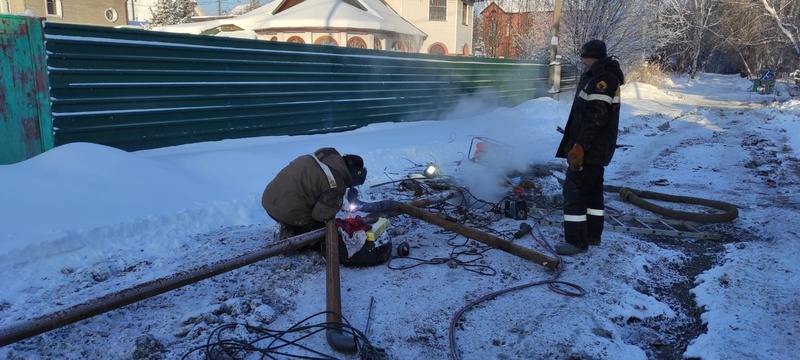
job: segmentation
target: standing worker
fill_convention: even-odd
[[[619,64],[615,59],[607,56],[606,45],[602,40],[591,40],[580,48],[580,58],[587,69],[581,76],[565,128],[563,138],[557,150],[556,157],[567,159],[568,167],[563,187],[564,207],[563,205],[565,242],[554,247],[559,255],[572,255],[587,252],[589,245],[600,245],[604,223],[604,169],[610,162],[616,149],[620,112],[620,87],[624,82],[624,76]]]
[[[268,215],[277,222],[275,240],[285,239],[324,227],[326,221],[334,219],[342,207],[345,194],[348,188],[363,184],[366,178],[367,172],[361,157],[357,155],[342,155],[333,147],[318,148],[314,153],[298,157],[284,167],[266,187],[262,195],[262,205]],[[350,189],[354,194],[356,189]]]

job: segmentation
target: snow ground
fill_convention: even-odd
[[[606,184],[730,202],[739,207],[739,218],[730,223],[701,225],[698,230],[722,235],[722,242],[606,231],[602,245],[583,255],[563,259],[563,272],[557,273],[505,252],[495,250],[407,216],[393,217],[385,241],[411,244],[411,257],[368,268],[341,267],[342,311],[346,319],[393,359],[445,359],[455,354],[462,359],[792,359],[800,349],[800,284],[798,232],[793,224],[800,222],[800,100],[787,97],[747,93],[751,84],[737,76],[700,74],[696,80],[677,78],[664,90],[635,82],[624,87],[620,148],[606,172]],[[556,207],[560,190],[556,177],[562,162],[553,157],[571,101],[537,98],[513,108],[489,109],[478,99],[466,99],[446,120],[374,125],[345,133],[227,140],[128,153],[108,147],[82,143],[64,145],[22,163],[0,166],[0,285],[0,337],[24,321],[74,306],[122,289],[243,253],[271,242],[273,224],[260,207],[260,194],[267,182],[292,158],[327,145],[364,156],[370,174],[360,193],[368,199],[412,200],[413,194],[395,182],[432,161],[471,193],[472,211],[458,213],[458,200],[428,210],[450,214],[468,225],[511,241],[520,221],[493,214],[476,199],[497,203],[508,191],[500,174],[467,160],[472,138],[481,135],[513,146],[514,154],[504,171],[522,171],[541,191],[534,197],[538,205]],[[285,331],[297,323],[324,323],[324,316],[308,317],[325,310],[325,261],[317,252],[308,250],[278,256],[2,347],[0,356],[10,359],[201,359],[214,329],[239,323],[223,334],[230,339],[252,339],[258,332],[241,324]],[[513,242],[542,253],[562,238],[559,226],[536,226],[532,234]],[[321,333],[301,340],[303,345],[342,360],[358,357],[332,351]],[[649,218],[659,217],[606,194],[609,211]],[[565,296],[535,283],[555,279],[583,288],[584,296]],[[313,356],[305,350],[293,348],[286,351]]]

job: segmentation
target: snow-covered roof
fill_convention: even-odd
[[[425,33],[404,19],[380,0],[306,0],[286,8],[280,8],[287,0],[282,1],[274,1],[242,15],[230,18],[202,22],[155,27],[153,30],[162,31],[199,34],[209,29],[224,25],[234,25],[247,31],[254,31],[274,29],[285,31],[290,29],[331,28],[361,29],[372,32],[376,31],[397,33],[422,37],[428,37]],[[364,10],[349,3],[355,3],[362,6]]]

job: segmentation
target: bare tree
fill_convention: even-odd
[[[735,65],[743,75],[756,75],[766,69],[774,71],[792,66],[798,62],[797,45],[792,36],[786,36],[786,31],[795,28],[792,21],[787,21],[789,25],[782,28],[775,21],[776,14],[781,20],[796,18],[799,7],[796,2],[781,2],[779,7],[774,7],[772,11],[765,9],[763,0],[722,0],[713,6],[713,14],[708,22],[715,25],[706,27],[688,25],[686,29],[701,29],[703,37],[700,44],[694,43],[696,31],[686,31],[686,37],[672,44],[672,48],[688,49],[680,60],[694,70],[709,69],[713,71],[729,70]],[[693,11],[694,2],[682,2],[683,11],[688,13]],[[670,9],[675,10],[675,1]],[[697,52],[698,44],[702,50]],[[704,62],[701,66],[700,59]]]
[[[483,32],[484,17],[476,12],[473,22],[473,54],[476,56],[486,56],[485,50],[485,46]]]
[[[720,51],[720,56],[717,60],[729,59],[739,64],[739,70],[744,77],[752,74],[769,63],[776,46],[781,47],[778,40],[778,35],[773,26],[764,25],[766,14],[755,1],[724,0],[722,4],[723,9],[721,20],[718,27],[709,30],[715,44],[715,50]]]
[[[549,40],[551,36],[551,20],[547,13],[543,12],[531,12],[522,14],[518,18],[519,24],[513,28],[513,46],[519,59],[532,60],[547,60],[549,56]]]
[[[581,45],[590,39],[600,39],[606,42],[609,54],[618,56],[625,62],[632,63],[648,58],[671,39],[673,35],[657,21],[659,0],[563,0],[562,27],[559,43],[559,50],[567,63],[579,64],[578,51]]]
[[[714,43],[710,41],[710,34],[725,16],[720,13],[722,8],[720,0],[668,0],[661,15],[666,27],[672,27],[680,37],[671,44],[673,49],[679,49],[673,58],[677,61],[679,69],[684,69],[688,67],[689,78],[694,78],[699,68],[701,57]]]
[[[499,32],[503,27],[503,23],[500,18],[491,14],[487,14],[482,20],[481,23],[486,30],[482,32],[483,36],[481,36],[483,47],[483,52],[486,57],[493,58],[499,56],[498,51],[500,47],[500,39]]]
[[[788,39],[790,46],[792,46],[796,57],[800,58],[800,7],[797,0],[760,0],[763,5],[764,9],[780,30]]]
[[[513,46],[518,58],[528,60],[547,60],[549,56],[549,41],[551,37],[553,0],[520,0],[514,9],[518,13],[515,19],[516,23],[512,25],[513,32],[512,36]]]

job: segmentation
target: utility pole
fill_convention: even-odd
[[[559,99],[560,85],[561,59],[561,55],[558,54],[559,35],[561,11],[562,7],[562,0],[555,0],[555,5],[553,17],[552,36],[551,41],[549,71],[549,79],[548,84],[550,88],[548,91],[555,100]]]
[[[218,7],[218,14],[216,15],[220,16],[221,14],[221,6],[222,0],[217,0],[218,5],[217,9]]]

